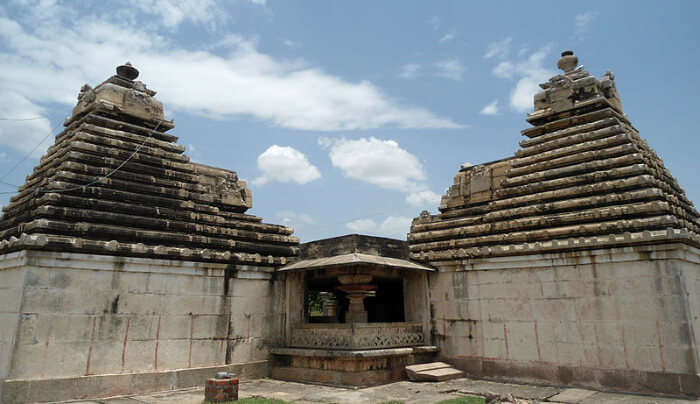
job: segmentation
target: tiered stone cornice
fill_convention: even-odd
[[[573,54],[567,54],[562,58],[568,68],[563,75],[556,76],[541,86],[545,90],[535,96],[535,110],[527,119],[535,126],[521,133],[528,138],[520,143],[521,149],[510,159],[462,169],[455,178],[455,183],[443,197],[439,215],[423,214],[414,220],[408,239],[412,258],[427,261],[453,260],[484,256],[514,255],[567,250],[677,241],[700,245],[700,216],[675,179],[623,114],[611,72],[598,80],[579,67],[569,65]]]
[[[298,254],[298,241],[290,227],[262,223],[262,219],[245,213],[252,205],[250,191],[234,172],[190,162],[176,136],[164,133],[175,126],[163,119],[162,106],[142,83],[117,74],[94,89],[84,86],[79,97],[79,102],[55,142],[6,207],[0,222],[0,253],[26,249],[36,249],[202,261],[224,262],[268,266],[284,265],[289,258]]]

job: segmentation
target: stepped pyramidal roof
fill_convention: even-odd
[[[83,86],[71,117],[66,120],[64,129],[18,192],[4,208],[0,223],[0,253],[29,249],[78,252],[143,257],[274,266],[286,264],[287,258],[299,254],[298,241],[290,227],[262,223],[262,218],[244,213],[252,207],[251,192],[234,172],[191,162],[176,137],[165,132],[174,128],[173,122],[164,119],[162,104],[154,98],[156,93],[137,80],[138,71],[128,63],[117,68],[117,73],[93,89],[88,85]]]
[[[623,113],[612,72],[599,79],[585,71],[572,51],[565,51],[557,65],[564,73],[551,78],[534,97],[534,111],[526,120],[534,126],[521,132],[525,137],[514,157],[477,166],[463,167],[442,199],[439,214],[433,215],[424,212],[413,221],[408,239],[412,258],[430,262],[468,259],[474,257],[503,256],[671,242],[679,242],[700,246],[698,213],[662,161],[642,138]]]

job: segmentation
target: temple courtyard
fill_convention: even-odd
[[[486,403],[515,403],[519,404],[540,403],[579,403],[583,404],[616,403],[642,403],[647,404],[700,403],[700,400],[691,400],[654,396],[602,392],[575,388],[503,383],[465,378],[433,383],[426,383],[403,381],[369,388],[351,389],[282,381],[266,378],[253,380],[241,381],[239,399],[254,397],[281,400],[288,403],[361,404],[390,403],[421,404],[434,404],[447,400],[471,397],[482,397]],[[126,396],[98,400],[68,401],[75,404],[198,404],[203,403],[203,387],[199,387],[144,395]]]

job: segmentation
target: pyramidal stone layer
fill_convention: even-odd
[[[441,202],[439,215],[424,213],[414,220],[408,238],[412,258],[424,261],[441,261],[479,257],[515,255],[678,241],[700,247],[700,223],[698,213],[661,160],[642,138],[623,113],[612,72],[599,79],[585,71],[571,51],[563,53],[557,66],[565,72],[540,85],[543,91],[534,96],[534,111],[526,120],[535,127],[521,131],[528,138],[520,143],[521,148],[512,158],[481,165],[462,168]]]
[[[173,122],[164,119],[162,104],[154,98],[156,93],[137,80],[138,71],[128,64],[117,68],[117,74],[93,89],[88,85],[83,86],[71,117],[66,120],[64,131],[56,136],[56,141],[4,210],[0,222],[0,254],[25,249],[34,249],[184,260],[279,266],[287,263],[287,258],[298,254],[298,238],[291,236],[293,231],[290,227],[262,223],[262,218],[244,213],[252,206],[251,193],[235,172],[191,162],[176,137],[165,132],[174,127]]]

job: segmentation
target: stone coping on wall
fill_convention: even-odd
[[[217,372],[232,372],[244,379],[257,379],[269,376],[269,361],[257,361],[245,363],[193,368],[179,369],[156,372],[151,372],[120,374],[109,374],[61,378],[39,379],[7,379],[0,382],[0,402],[4,404],[10,404],[32,402],[48,402],[92,398],[101,398],[178,389],[204,385],[207,378],[214,377]]]
[[[642,260],[659,260],[676,259],[693,263],[700,264],[700,249],[683,243],[675,242],[670,242],[666,244],[659,244],[572,251],[516,256],[494,257],[484,257],[437,262],[432,264],[441,272],[460,271],[479,271],[495,269],[522,269],[572,265],[595,264],[618,262],[632,262]]]
[[[0,255],[0,271],[25,266],[46,267],[58,270],[63,268],[73,270],[98,270],[132,272],[146,272],[190,275],[194,273],[209,276],[224,276],[225,270],[232,269],[232,278],[268,280],[272,278],[274,269],[266,266],[241,265],[188,261],[130,257],[77,253],[54,252],[49,251],[24,250]]]
[[[301,356],[308,357],[356,358],[366,358],[409,355],[413,354],[432,353],[439,352],[439,347],[431,345],[420,346],[382,349],[354,350],[309,349],[305,348],[288,348],[280,347],[270,348],[270,353],[274,355]]]

